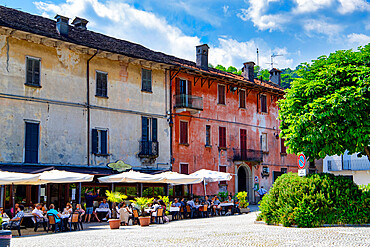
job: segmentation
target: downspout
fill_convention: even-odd
[[[90,166],[90,95],[89,76],[89,64],[92,59],[96,56],[99,51],[98,48],[93,55],[87,60],[86,81],[87,85],[87,93],[86,97],[87,101],[86,100],[87,116],[87,165]]]
[[[169,98],[169,104],[170,108],[169,111],[170,119],[169,117],[170,135],[170,169],[172,172],[173,166],[173,146],[172,148],[173,140],[173,126],[172,109],[172,84],[171,73],[167,73],[168,71],[166,68],[166,81],[168,76],[167,74],[169,74],[170,78]]]

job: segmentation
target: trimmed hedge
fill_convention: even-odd
[[[306,177],[299,177],[297,174],[289,173],[281,176],[277,179],[268,194],[264,196],[260,204],[260,208],[261,212],[258,217],[258,220],[262,220],[269,224],[281,224],[285,226],[297,225],[299,227],[317,227],[326,224],[365,224],[370,223],[370,191],[361,190],[358,186],[349,179],[342,176],[335,176],[332,174],[311,174]]]

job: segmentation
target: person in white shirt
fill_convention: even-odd
[[[36,217],[34,217],[31,219],[33,220],[35,224],[36,223],[35,218],[36,218],[37,222],[47,222],[48,219],[43,215],[43,211],[40,209],[42,208],[41,204],[36,204],[36,205],[33,211],[32,210],[32,215]]]
[[[112,213],[110,208],[109,208],[109,204],[108,204],[106,199],[104,198],[103,197],[103,201],[104,202],[100,203],[99,208],[101,208],[108,209],[105,219],[104,217],[103,220],[107,220],[108,217],[110,219],[111,217],[111,213]]]

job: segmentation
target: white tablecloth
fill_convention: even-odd
[[[105,212],[107,213],[111,210],[109,208],[96,208],[95,211],[98,212]]]
[[[169,211],[172,212],[179,212],[180,211],[180,207],[170,207]]]
[[[220,203],[219,206],[221,207],[232,206],[235,204],[233,203]]]

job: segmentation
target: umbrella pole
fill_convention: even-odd
[[[203,180],[204,188],[204,196],[206,196],[206,187],[205,180]]]
[[[12,196],[13,210],[13,215],[14,213],[13,217],[14,217],[16,213],[15,210],[15,187],[13,183],[12,186],[12,193],[13,191]]]

